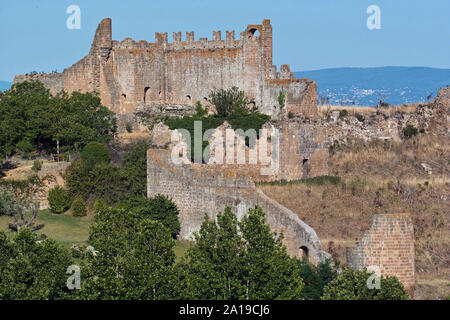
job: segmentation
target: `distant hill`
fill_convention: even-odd
[[[11,83],[6,81],[0,81],[0,91],[4,91],[10,89],[11,85]]]
[[[316,81],[318,85],[319,96],[329,98],[329,104],[352,105],[376,105],[379,99],[393,105],[428,101],[427,98],[431,93],[433,99],[441,86],[450,85],[450,69],[442,69],[423,67],[376,67],[374,68],[337,68],[297,72],[293,72],[297,78],[309,78]]]

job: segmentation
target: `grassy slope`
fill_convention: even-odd
[[[57,241],[65,246],[70,247],[71,244],[86,244],[89,234],[89,227],[92,223],[94,217],[90,216],[79,218],[74,218],[70,213],[60,214],[53,214],[48,211],[50,210],[43,210],[38,214],[38,218],[36,220],[36,224],[44,224],[43,228],[37,231],[38,233],[43,234]],[[12,220],[6,216],[0,216],[0,229],[5,230],[11,235],[12,231],[8,230],[8,225]]]
[[[341,263],[345,264],[345,246],[358,238],[369,228],[373,214],[382,213],[409,212],[412,216],[415,229],[417,291],[415,295],[419,298],[439,298],[450,294],[449,268],[450,262],[450,236],[449,232],[450,214],[450,170],[449,166],[450,148],[446,137],[425,135],[400,143],[388,143],[379,141],[366,144],[359,142],[333,150],[330,155],[330,173],[342,177],[343,183],[337,186],[329,185],[309,186],[302,184],[294,184],[283,186],[260,186],[266,194],[297,213],[299,217],[314,228],[320,237],[325,248]],[[433,167],[432,175],[425,172],[421,166],[422,161]]]
[[[80,218],[73,217],[70,213],[66,212],[65,214],[53,214],[48,210],[44,210],[39,213],[36,221],[36,225],[40,224],[44,224],[43,228],[37,231],[38,233],[43,234],[50,238],[54,239],[63,245],[68,248],[73,244],[87,244],[89,233],[89,228],[93,221],[93,214]],[[191,245],[188,241],[177,241],[174,250],[176,256],[178,261],[184,254]],[[12,235],[13,231],[8,228],[8,224],[11,223],[11,218],[6,216],[0,216],[0,230],[6,231],[8,235]]]

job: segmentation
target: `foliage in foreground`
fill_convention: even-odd
[[[50,210],[54,213],[59,214],[63,213],[70,207],[71,201],[68,193],[65,189],[58,185],[57,185],[49,191],[48,196],[48,200],[50,208]]]
[[[153,198],[139,197],[132,197],[119,203],[118,208],[126,209],[132,212],[138,219],[149,219],[160,222],[169,232],[172,238],[176,238],[180,232],[179,211],[175,203],[167,197],[163,195],[157,195]]]
[[[84,276],[80,292],[77,292],[78,297],[84,299],[170,299],[175,293],[171,281],[173,274],[171,270],[175,260],[175,256],[172,250],[175,242],[161,223],[148,219],[138,220],[129,210],[108,208],[96,213],[95,223],[91,228],[89,243],[99,252],[95,255],[89,253],[82,269]]]
[[[199,233],[196,237],[197,244],[189,250],[185,261],[181,263],[186,274],[183,287],[187,287],[188,298],[193,299],[300,299],[303,283],[299,275],[295,260],[287,255],[286,248],[282,245],[281,240],[272,233],[266,223],[265,214],[258,206],[249,210],[247,215],[239,224],[236,215],[228,208],[217,217],[217,222],[211,220],[206,216]]]
[[[331,281],[335,279],[338,275],[337,271],[332,265],[330,260],[323,262],[319,262],[317,266],[312,264],[305,259],[301,259],[303,260],[298,260],[299,274],[303,280],[305,284],[302,292],[302,296],[304,299],[319,300],[322,296],[324,287]]]
[[[16,300],[27,299],[38,299],[42,300],[51,299],[64,299],[68,297],[69,291],[66,286],[67,275],[66,272],[68,266],[72,265],[72,259],[66,249],[50,239],[46,239],[38,241],[37,235],[27,228],[23,228],[16,234],[12,240],[8,239],[4,232],[0,230],[0,299],[12,299]]]
[[[367,281],[373,273],[370,273],[365,270],[357,270],[345,269],[342,274],[328,284],[324,289],[322,300],[408,300],[408,294],[399,280],[395,277],[385,277],[381,276],[380,283],[380,289],[368,289]]]
[[[100,99],[96,94],[73,92],[70,96],[64,92],[62,92],[53,97],[40,81],[27,81],[20,83],[14,84],[11,89],[5,92],[0,102],[0,154],[9,155],[19,152],[28,157],[32,152],[55,152],[59,141],[60,151],[80,150],[83,146],[92,141],[96,141],[104,143],[111,140],[116,129],[116,121],[113,113],[101,104]]]

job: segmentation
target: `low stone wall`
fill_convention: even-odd
[[[415,262],[414,243],[414,234],[413,225],[409,214],[404,213],[402,214],[378,214],[373,217],[371,228],[365,232],[355,246],[351,246],[347,248],[347,267],[355,269],[361,269],[370,267],[379,269],[382,276],[396,276],[408,292],[412,299],[415,284],[414,273]]]
[[[39,202],[40,209],[45,209],[49,208],[48,198],[48,194],[51,189],[58,185],[64,186],[65,182],[63,176],[66,170],[71,164],[71,162],[51,162],[49,163],[43,163],[41,170],[38,173],[39,178],[46,178],[44,181],[44,187],[42,191],[37,194],[35,200]]]
[[[293,256],[301,256],[306,253],[314,263],[330,257],[328,253],[322,251],[320,240],[314,230],[302,221],[291,211],[269,198],[259,190],[256,189],[254,184],[241,175],[229,169],[222,169],[211,170],[210,165],[192,164],[174,165],[171,159],[171,152],[166,149],[149,149],[147,156],[148,197],[152,197],[159,193],[171,197],[180,210],[181,231],[179,237],[188,240],[193,240],[195,232],[198,232],[206,214],[214,220],[218,212],[222,212],[228,205],[235,212],[240,220],[247,213],[248,209],[258,205],[266,212],[268,224],[275,233],[284,232],[284,243],[287,247],[289,254]]]

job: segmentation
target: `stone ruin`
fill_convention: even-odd
[[[197,100],[208,105],[208,95],[215,88],[229,88],[236,86],[243,90],[249,98],[254,99],[256,105],[262,113],[270,115],[284,114],[313,116],[317,114],[317,87],[314,81],[307,79],[296,79],[288,65],[282,65],[279,72],[272,62],[272,26],[269,19],[264,20],[261,24],[249,25],[240,34],[240,40],[235,39],[235,31],[226,31],[226,36],[224,40],[220,31],[214,31],[212,40],[203,37],[195,41],[194,32],[186,32],[186,38],[182,39],[181,32],[173,32],[173,42],[168,42],[168,33],[155,33],[155,42],[142,41],[137,42],[129,38],[119,41],[112,40],[112,21],[108,18],[101,21],[97,29],[89,54],[61,73],[29,75],[19,75],[15,77],[14,83],[26,80],[38,79],[54,94],[62,90],[70,93],[74,91],[89,92],[95,91],[99,93],[102,103],[117,114],[128,114],[136,112],[138,108],[159,109],[174,110],[181,114],[191,111]],[[278,98],[281,91],[285,92],[286,100],[285,106],[279,106]]]
[[[205,213],[213,218],[228,205],[241,219],[248,209],[257,205],[266,211],[267,222],[275,233],[283,232],[288,254],[299,257],[307,255],[311,261],[316,263],[331,256],[324,252],[317,234],[293,212],[277,203],[255,187],[255,180],[293,180],[328,174],[328,135],[336,135],[318,117],[317,85],[313,80],[295,78],[288,65],[282,65],[279,71],[272,63],[272,26],[267,18],[262,24],[248,25],[240,34],[240,40],[235,39],[235,31],[227,31],[224,40],[220,31],[213,31],[213,39],[201,38],[195,41],[194,32],[187,32],[184,40],[180,31],[173,33],[173,41],[169,43],[167,33],[155,33],[155,42],[138,41],[127,38],[120,42],[112,40],[111,19],[103,19],[98,27],[89,54],[61,73],[17,75],[13,83],[29,80],[39,80],[54,94],[61,91],[98,92],[102,103],[118,115],[119,127],[123,131],[126,123],[134,122],[134,130],[143,130],[145,126],[137,120],[136,114],[145,113],[151,117],[192,115],[197,101],[209,107],[208,95],[215,88],[239,87],[254,101],[260,112],[271,116],[271,120],[264,126],[279,130],[279,166],[270,176],[260,175],[262,164],[251,165],[246,162],[238,164],[202,164],[186,161],[181,164],[174,164],[171,158],[174,132],[163,125],[156,125],[151,133],[153,146],[147,154],[148,197],[163,193],[172,198],[180,209],[181,239],[191,239],[202,223]],[[412,225],[407,215],[376,215],[371,228],[354,247],[348,250],[348,266],[358,269],[373,265],[379,266],[383,275],[396,275],[411,294],[414,283],[414,257]],[[448,104],[448,90],[444,89],[438,96],[435,109],[441,110],[442,101]],[[448,108],[441,114],[448,130]],[[282,91],[285,96],[284,104],[280,105],[278,97]],[[393,134],[390,124],[388,134]],[[374,135],[386,134],[382,131]]]
[[[410,215],[405,212],[400,214],[378,214],[374,215],[370,229],[365,232],[355,245],[347,247],[347,267],[355,269],[359,269],[368,268],[384,276],[396,276],[400,282],[402,282],[410,297],[413,298],[414,293],[415,279],[414,277],[415,271],[414,230]]]

